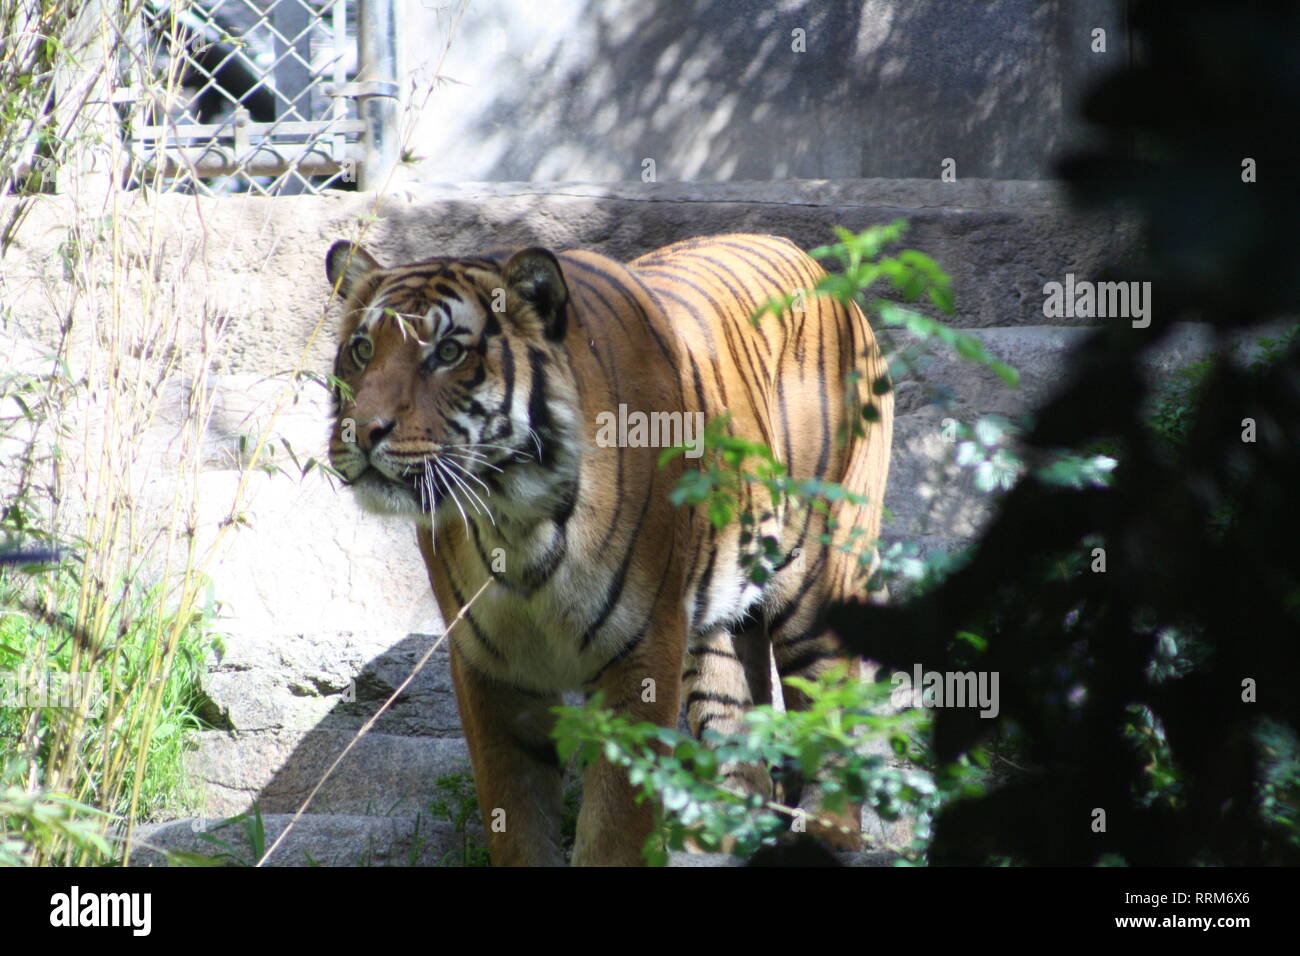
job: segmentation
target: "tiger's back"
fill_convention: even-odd
[[[879,530],[893,419],[892,391],[875,394],[871,384],[887,378],[887,367],[862,310],[829,297],[801,296],[801,309],[751,319],[767,301],[814,288],[824,273],[820,266],[786,238],[739,234],[690,239],[656,250],[628,263],[628,269],[650,289],[674,333],[680,348],[679,380],[685,395],[711,420],[726,414],[736,435],[764,443],[795,479],[812,478],[834,482],[867,499],[866,503],[835,509],[839,543],[848,544],[846,532],[861,528],[863,542],[875,541]],[[773,523],[784,555],[796,555],[760,590],[737,563],[744,529],[738,525],[717,535],[703,565],[696,561],[688,576],[696,610],[690,615],[693,634],[730,623],[760,603],[778,648],[778,670],[794,671],[823,646],[804,647],[796,654],[784,654],[805,641],[782,642],[782,636],[803,637],[827,594],[842,595],[861,590],[864,569],[852,556],[820,542],[826,522],[809,510],[790,523],[781,513]],[[762,521],[764,509],[756,506],[755,521]],[[868,404],[873,421],[862,418]]]

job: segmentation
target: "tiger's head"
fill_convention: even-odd
[[[439,258],[387,269],[355,242],[335,242],[326,255],[326,276],[346,304],[335,368],[335,421],[330,443],[330,461],[369,511],[413,517],[434,527],[451,515],[527,520],[530,511],[543,509],[573,465],[574,385],[560,348],[566,329],[568,290],[556,256],[541,247],[490,258]]]

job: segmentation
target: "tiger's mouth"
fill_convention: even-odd
[[[530,514],[540,508],[534,498],[546,503],[547,495],[537,491],[545,483],[534,475],[537,468],[544,467],[543,438],[529,427],[526,447],[483,441],[430,443],[422,449],[381,447],[366,454],[359,449],[336,465],[361,508],[375,514],[412,518],[435,529],[451,519],[464,526],[468,534],[471,523],[498,525],[499,521]]]
[[[404,516],[431,517],[439,502],[425,500],[414,481],[395,479],[373,465],[366,465],[360,473],[346,482],[347,487],[351,488],[364,509],[378,514]]]
[[[502,466],[485,459],[472,459],[447,453],[429,455],[417,463],[398,464],[384,460],[368,462],[357,476],[348,482],[369,510],[390,514],[413,515],[425,520],[432,520],[448,512],[458,514],[468,527],[471,516],[479,515],[496,524],[490,501],[495,488],[490,476],[504,472]]]

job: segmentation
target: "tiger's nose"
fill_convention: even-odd
[[[358,430],[358,442],[362,450],[369,453],[388,435],[393,431],[396,422],[392,419],[382,418],[376,418],[364,423]]]

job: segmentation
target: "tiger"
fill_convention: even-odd
[[[450,633],[450,667],[492,865],[562,865],[563,769],[550,733],[564,694],[602,692],[606,707],[633,720],[677,727],[683,704],[691,734],[737,732],[751,706],[773,701],[772,674],[813,678],[838,664],[858,673],[822,617],[828,603],[863,593],[863,558],[840,539],[848,528],[876,541],[888,471],[893,409],[886,362],[860,307],[823,295],[802,295],[757,323],[752,317],[765,302],[816,286],[825,271],[789,239],[766,235],[732,234],[682,240],[621,263],[596,252],[532,247],[385,267],[357,242],[336,241],[326,255],[326,277],[343,303],[329,460],[366,512],[410,517],[437,604],[448,623],[484,588]],[[609,424],[615,412],[626,420],[676,412],[767,446],[792,477],[835,481],[853,493],[822,509],[773,500],[766,490],[742,489],[740,520],[715,524],[702,504],[677,506],[669,495],[703,452],[660,457],[677,432],[611,439]],[[601,758],[584,768],[572,865],[638,865],[656,818],[618,766]],[[858,807],[849,806],[817,832],[841,850],[859,847]],[[770,800],[774,777],[766,768],[722,767],[726,781]],[[755,542],[766,538],[780,546],[767,578],[752,573]],[[809,706],[801,691],[777,687],[788,710]]]

